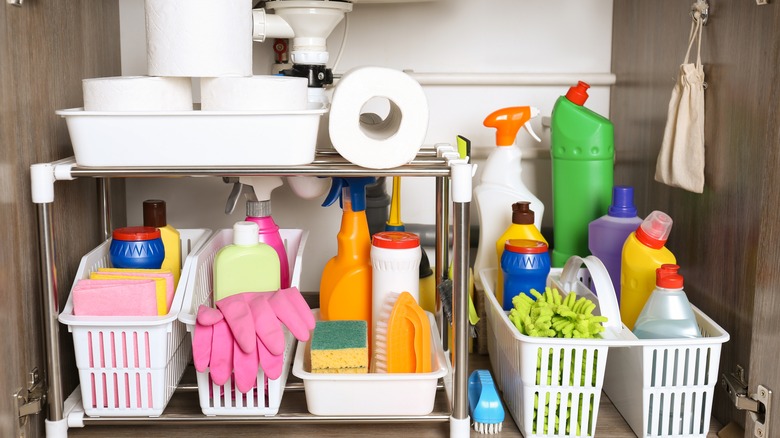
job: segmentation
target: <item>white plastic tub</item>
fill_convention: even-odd
[[[175,166],[284,165],[299,165],[311,163],[314,159],[317,136],[321,116],[328,111],[322,104],[310,104],[309,109],[294,111],[216,111],[118,112],[86,111],[81,108],[59,110],[55,113],[65,118],[72,144],[76,161],[79,166],[105,167],[120,166]]]
[[[161,316],[73,316],[73,295],[71,294],[59,317],[60,322],[67,325],[73,336],[76,364],[78,369],[84,410],[87,416],[160,416],[169,401],[189,360],[191,343],[184,341],[186,333],[184,325],[177,320],[188,281],[187,273],[193,259],[188,255],[197,251],[211,233],[209,229],[180,229],[182,252],[185,257],[180,279],[169,313]],[[102,267],[110,267],[109,252],[110,238],[81,259],[74,283],[80,279],[88,279],[90,273]]]
[[[244,394],[234,389],[231,377],[224,385],[217,385],[211,380],[208,369],[204,372],[196,372],[199,401],[203,414],[210,416],[221,415],[253,415],[272,416],[277,414],[280,406],[297,340],[285,329],[286,343],[282,375],[277,379],[267,381],[261,367],[258,372],[255,388]],[[191,279],[188,283],[184,298],[179,320],[185,324],[187,331],[191,333],[195,328],[198,307],[202,304],[212,306],[213,282],[213,261],[219,249],[233,242],[233,229],[223,229],[215,232],[193,257],[190,275]],[[298,287],[300,283],[303,253],[308,231],[292,229],[281,229],[280,234],[286,246],[291,275],[291,286]]]
[[[446,359],[436,329],[435,321],[430,313],[426,312],[431,326],[432,356],[432,373],[404,373],[382,374],[373,373],[359,374],[326,374],[310,373],[304,369],[304,356],[307,343],[299,343],[297,349],[293,366],[293,374],[303,380],[308,410],[311,414],[327,416],[396,416],[401,415],[418,416],[430,414],[433,409],[437,388],[438,380],[447,374]]]

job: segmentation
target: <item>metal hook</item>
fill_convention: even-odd
[[[706,25],[708,21],[709,11],[709,4],[707,0],[698,0],[692,4],[691,9],[690,15],[695,22],[699,18],[702,25]]]

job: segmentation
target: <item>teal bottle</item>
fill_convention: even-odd
[[[587,90],[590,86],[581,80],[577,86],[571,87],[565,96],[561,96],[554,105],[551,120],[551,148],[553,191],[553,246],[551,261],[553,267],[562,267],[571,256],[576,255],[583,257],[590,255],[588,244],[588,226],[590,222],[606,214],[610,206],[614,176],[614,126],[608,119],[583,106],[588,97]]]

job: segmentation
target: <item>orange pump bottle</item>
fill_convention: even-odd
[[[365,185],[372,182],[375,178],[334,178],[333,187],[323,206],[331,205],[340,196],[343,212],[340,229],[337,235],[337,254],[326,263],[321,277],[320,290],[320,314],[323,320],[366,320],[370,329],[372,321],[372,267],[370,257],[371,241],[365,209]]]

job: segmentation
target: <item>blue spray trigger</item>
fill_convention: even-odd
[[[340,201],[342,189],[345,183],[344,178],[338,177],[333,177],[331,187],[329,192],[326,197],[321,206],[326,207],[332,205],[337,199]]]
[[[342,190],[345,187],[349,189],[351,205],[353,211],[364,211],[366,207],[366,203],[365,186],[372,184],[376,181],[376,177],[333,177],[331,188],[322,205],[324,207],[331,206],[338,198],[343,209],[343,203],[341,202]]]

